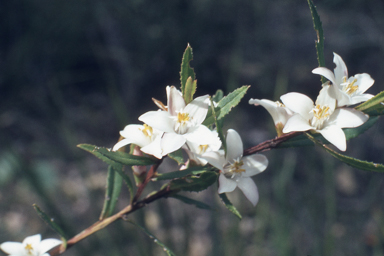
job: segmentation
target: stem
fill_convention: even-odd
[[[284,134],[280,136],[273,139],[268,140],[259,144],[255,146],[244,150],[243,155],[244,156],[255,154],[255,153],[263,151],[267,151],[273,148],[276,148],[279,144],[301,134],[301,132],[292,132],[290,133]]]

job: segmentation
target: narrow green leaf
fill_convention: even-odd
[[[122,183],[122,177],[115,169],[120,168],[122,171],[123,166],[121,164],[120,167],[119,167],[108,166],[107,185],[105,194],[105,198],[103,208],[101,214],[99,218],[101,220],[112,215],[119,197],[121,191]]]
[[[367,114],[371,116],[382,115],[384,114],[384,108],[383,104],[384,100],[384,91],[381,92],[372,98],[361,104],[356,107],[355,109],[362,111]]]
[[[175,195],[169,196],[171,197],[179,200],[187,204],[194,205],[198,208],[202,209],[211,210],[212,208],[208,205],[202,202],[186,197],[178,194],[173,194]]]
[[[117,152],[111,151],[109,149],[102,147],[98,147],[93,145],[85,144],[79,144],[78,147],[82,149],[91,153],[108,164],[111,165],[115,165],[116,163],[124,165],[132,166],[133,165],[151,165],[156,164],[157,161],[152,159],[148,157],[138,156],[133,155],[123,152],[115,151]]]
[[[33,204],[33,206],[37,213],[40,218],[51,228],[60,235],[62,242],[63,240],[64,248],[66,248],[67,241],[66,237],[67,237],[64,232],[54,220],[55,219],[51,218],[43,211],[36,205],[38,204]]]
[[[198,175],[204,172],[211,171],[212,169],[211,167],[195,166],[197,167],[193,167],[183,170],[159,174],[154,178],[151,180],[155,181],[162,180],[167,180],[172,179],[181,178],[185,177],[189,175]]]
[[[165,244],[160,241],[150,232],[144,227],[135,222],[131,220],[128,220],[126,221],[134,225],[139,228],[151,239],[157,244],[162,247],[164,252],[169,256],[176,256]]]
[[[225,193],[221,193],[223,194],[219,194],[219,196],[226,207],[230,212],[231,212],[237,217],[238,217],[241,221],[242,217],[240,213],[232,203],[230,202]]]
[[[217,181],[217,173],[213,171],[207,171],[200,174],[181,178],[173,180],[170,183],[170,189],[173,190],[177,190],[179,189],[185,191],[193,192],[197,192],[202,191],[206,189],[210,186]]]
[[[319,67],[325,67],[324,50],[324,38],[322,26],[322,23],[318,14],[315,6],[312,0],[307,0],[308,2],[312,17],[315,30],[317,35],[317,39],[315,43],[317,56]],[[321,82],[324,83],[327,81],[326,78],[322,76],[321,78]]]
[[[216,91],[215,95],[212,96],[212,100],[217,103],[218,102],[222,99],[224,95],[223,91],[219,89],[219,90]]]
[[[180,165],[184,164],[184,161],[182,149],[180,147],[180,149],[168,154],[168,158],[169,157],[175,161]]]
[[[115,170],[123,179],[125,183],[128,188],[130,195],[131,202],[133,199],[134,194],[132,182],[129,176],[124,172],[123,168],[119,169],[121,168],[114,168],[114,172]]]
[[[214,106],[212,98],[211,101],[211,107],[212,115],[214,118],[217,131],[219,137],[222,143],[222,145],[225,153],[226,151],[227,153],[226,141],[224,136],[223,133],[222,129],[223,125],[222,121],[217,120],[216,112]]]
[[[193,95],[195,94],[197,86],[197,80],[192,80],[192,76],[188,77],[183,94],[183,99],[184,97],[185,104],[189,104],[193,99]]]
[[[215,109],[217,120],[219,120],[229,113],[232,109],[233,107],[237,106],[246,93],[250,86],[243,86],[239,88],[238,88],[224,97],[218,102],[217,107],[215,107]],[[207,116],[204,122],[202,123],[207,126],[208,126],[214,123],[215,121],[212,111],[212,109],[209,109]]]
[[[185,89],[187,81],[188,78],[191,77],[191,81],[195,81],[195,76],[194,69],[190,67],[190,61],[193,60],[193,55],[191,46],[188,44],[186,49],[184,52],[181,65],[180,77],[181,85],[181,89],[184,100],[185,98]]]
[[[360,126],[355,128],[344,128],[343,130],[345,134],[347,140],[354,138],[363,133],[371,127],[378,119],[377,115],[369,118],[367,122]],[[306,146],[313,146],[313,142],[305,135],[301,134],[286,141],[278,145],[277,148],[299,147]],[[317,133],[312,134],[312,136],[317,140],[321,141],[321,143],[326,144],[330,144],[327,140],[323,138],[321,134]]]
[[[325,145],[318,141],[312,136],[306,133],[309,139],[324,149],[330,154],[336,158],[337,159],[355,168],[366,171],[379,172],[384,172],[384,165],[366,161],[361,160],[351,157],[343,155],[331,149]]]

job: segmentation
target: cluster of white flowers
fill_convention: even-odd
[[[30,236],[25,238],[22,243],[18,242],[5,242],[0,245],[0,249],[6,253],[12,256],[49,256],[48,251],[61,244],[63,242],[60,240],[51,238],[47,239],[41,240],[41,234],[35,234],[37,235]]]
[[[141,115],[138,119],[144,123],[143,125],[128,125],[119,134],[124,138],[116,144],[112,149],[115,151],[129,144],[134,144],[140,147],[142,152],[156,157],[160,159],[164,156],[177,150],[183,148],[187,153],[189,157],[189,162],[193,161],[195,165],[205,165],[209,163],[221,171],[219,179],[219,193],[231,192],[238,186],[254,206],[258,201],[258,193],[256,185],[250,177],[265,170],[268,164],[268,161],[265,156],[259,154],[242,159],[243,147],[241,139],[237,132],[229,129],[226,141],[228,151],[225,157],[224,150],[220,150],[222,144],[217,132],[202,124],[207,115],[210,102],[209,95],[197,97],[187,105],[182,97],[182,93],[173,86],[166,86],[167,99],[167,104],[166,106],[159,101],[155,101],[160,109],[155,111],[150,111]]]
[[[353,108],[347,108],[349,106],[366,101],[374,96],[370,94],[365,94],[365,91],[373,85],[374,81],[369,74],[357,74],[349,78],[346,65],[340,56],[334,53],[334,63],[337,65],[333,72],[326,68],[322,67],[316,68],[312,72],[326,77],[330,82],[324,83],[315,103],[307,96],[300,93],[292,92],[281,96],[281,103],[263,99],[264,100],[250,99],[249,104],[262,105],[272,115],[278,135],[295,131],[299,132],[311,130],[319,133],[332,144],[342,151],[346,151],[346,138],[342,128],[352,128],[360,126],[367,121],[369,117],[365,114]]]

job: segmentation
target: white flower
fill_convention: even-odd
[[[349,128],[358,127],[368,120],[368,116],[363,113],[352,108],[341,108],[335,109],[336,105],[336,100],[329,96],[330,85],[325,85],[320,92],[315,105],[311,99],[305,95],[300,93],[288,93],[282,96],[281,99],[284,104],[295,113],[287,122],[283,130],[284,133],[295,131],[302,131],[313,130],[322,134],[322,136],[335,146],[342,151],[346,151],[346,138],[342,128]]]
[[[322,67],[315,68],[312,73],[321,75],[325,77],[332,82],[333,85],[330,92],[331,96],[337,100],[337,107],[347,106],[352,105],[366,101],[375,95],[363,93],[373,85],[374,81],[369,74],[365,73],[361,74],[357,74],[348,78],[348,71],[346,66],[344,62],[340,56],[334,53],[334,57],[333,61],[336,65],[336,68],[334,69],[334,73],[330,70],[326,68]]]
[[[186,142],[190,142],[202,145],[211,143],[211,130],[202,124],[207,114],[208,110],[209,95],[207,95],[195,98],[193,101],[186,105],[180,91],[179,91],[173,86],[167,86],[167,96],[168,100],[167,105],[167,111],[150,111],[140,116],[139,120],[163,132],[165,132],[161,140],[162,156],[166,155],[181,148]]]
[[[12,256],[49,256],[48,251],[62,243],[62,241],[57,239],[45,239],[41,241],[41,234],[30,236],[25,238],[22,243],[18,242],[5,242],[0,245],[1,250],[8,254]]]
[[[113,151],[117,151],[120,148],[129,144],[135,144],[141,147],[141,151],[147,154],[152,155],[160,159],[162,158],[160,144],[161,137],[163,133],[151,127],[146,124],[142,125],[138,125],[132,124],[125,127],[123,131],[120,131],[120,135],[125,138],[120,141],[113,147]]]
[[[256,106],[260,105],[264,107],[267,110],[274,120],[275,126],[278,136],[282,136],[282,130],[288,119],[293,115],[292,111],[291,111],[278,101],[274,102],[270,100],[266,99],[250,99],[248,104],[253,104]]]
[[[201,165],[203,166],[207,164],[208,162],[203,158],[204,156],[207,152],[217,151],[221,148],[222,143],[218,135],[217,131],[211,131],[212,137],[209,141],[211,142],[207,144],[198,144],[191,142],[187,142],[183,147],[186,151],[189,157],[189,161],[194,161],[197,165]]]
[[[237,187],[239,187],[250,202],[255,206],[259,200],[259,196],[256,184],[254,182],[250,177],[260,173],[265,170],[268,164],[267,158],[263,155],[259,154],[243,157],[243,144],[239,135],[235,130],[229,129],[227,132],[226,142],[227,146],[227,152],[226,157],[223,149],[215,152],[208,152],[204,154],[204,158],[213,166],[221,170],[219,178],[219,186],[218,193],[232,192]]]

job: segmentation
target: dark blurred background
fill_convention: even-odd
[[[82,1],[15,0],[0,1],[0,241],[20,241],[27,236],[40,233],[45,237],[57,237],[34,212],[31,204],[36,203],[62,225],[70,237],[94,223],[98,218],[104,196],[107,165],[75,146],[83,142],[111,148],[119,137],[118,131],[128,124],[138,122],[137,117],[146,111],[155,109],[151,96],[166,102],[165,85],[179,85],[179,73],[182,54],[189,42],[194,49],[193,63],[198,79],[197,95],[212,94],[219,88],[227,93],[242,85],[252,85],[241,104],[226,118],[225,127],[238,129],[247,147],[274,137],[273,121],[263,108],[248,105],[249,98],[263,98],[278,100],[280,95],[289,91],[301,92],[315,99],[321,85],[319,76],[310,73],[317,65],[314,42],[316,38],[307,1],[287,0],[268,1],[198,0],[194,1],[102,0]],[[268,169],[254,178],[259,187],[260,203],[254,208],[238,190],[229,196],[245,218],[240,222],[221,205],[214,188],[190,195],[214,206],[216,210],[207,211],[170,199],[154,203],[131,216],[145,226],[179,255],[338,255],[384,255],[384,175],[357,170],[337,161],[319,149],[310,147],[298,149],[282,149],[264,153],[271,160]],[[376,81],[368,93],[376,94],[384,89],[384,4],[382,0],[315,1],[323,24],[325,39],[325,55],[327,67],[333,69],[333,51],[342,56],[351,74],[368,72]],[[108,227],[70,249],[65,255],[165,255],[159,247],[129,223],[119,222]],[[384,163],[384,122],[380,120],[368,132],[348,142],[347,155],[380,163]],[[128,202],[128,195],[124,187],[118,207],[122,209]]]

